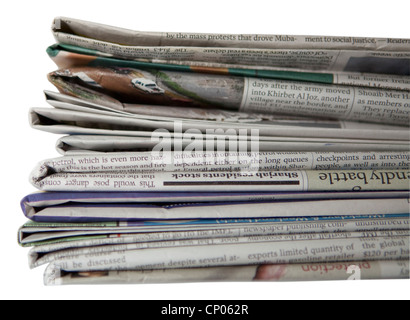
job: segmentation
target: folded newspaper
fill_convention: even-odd
[[[24,197],[21,202],[22,213],[29,220],[18,229],[18,244],[29,249],[28,260],[30,269],[45,266],[44,281],[45,285],[227,281],[307,281],[361,279],[409,279],[410,239],[410,147],[409,143],[410,45],[409,39],[352,37],[138,32],[69,18],[55,18],[52,31],[57,42],[46,50],[59,69],[47,75],[59,92],[45,91],[46,101],[52,108],[33,107],[29,113],[30,125],[35,129],[61,134],[55,146],[61,156],[40,161],[30,174],[29,180],[37,191]]]
[[[409,191],[358,192],[265,192],[219,193],[211,192],[207,193],[157,192],[68,192],[36,193],[29,195],[22,200],[22,209],[27,218],[39,222],[124,221],[179,219],[216,219],[290,217],[309,216],[402,214],[409,211]]]
[[[282,35],[254,34],[220,34],[169,32],[152,32],[136,31],[75,19],[63,17],[59,17],[54,20],[52,28],[54,37],[59,44],[66,44],[94,50],[96,54],[130,60],[137,60],[147,62],[215,67],[232,67],[268,69],[292,69],[334,71],[346,71],[409,75],[410,71],[409,39],[388,38]]]
[[[211,119],[203,120],[197,119],[195,115],[188,116],[182,112],[172,117],[144,114],[134,114],[119,112],[114,108],[80,99],[75,99],[67,95],[56,94],[46,91],[47,102],[54,108],[31,108],[29,114],[30,125],[36,129],[58,134],[82,134],[142,137],[150,138],[158,143],[163,139],[172,139],[177,138],[181,143],[185,139],[192,142],[223,141],[234,139],[236,141],[256,141],[255,148],[261,143],[273,141],[278,138],[303,138],[305,143],[307,139],[342,139],[338,142],[353,143],[376,143],[384,142],[391,145],[397,145],[398,150],[408,150],[410,137],[408,127],[402,126],[334,120],[322,120],[307,118],[296,118],[281,117],[273,119],[256,118],[252,116],[251,120],[241,118],[241,115],[235,115],[235,120],[225,121],[224,117],[215,121],[215,114],[211,113]],[[213,144],[211,148],[217,148]]]
[[[162,70],[149,70],[119,67],[73,67],[58,70],[48,75],[50,81],[61,93],[68,93],[80,98],[86,96],[92,101],[93,97],[104,94],[119,101],[119,105],[139,104],[218,109],[234,111],[285,115],[308,116],[318,118],[326,118],[356,121],[375,122],[407,126],[410,124],[410,91],[346,85],[320,84],[309,82],[297,82],[290,80],[282,80],[221,75],[192,73]],[[122,108],[131,111],[139,106],[126,106]]]
[[[410,82],[407,76],[394,74],[383,74],[352,72],[334,72],[330,73],[322,71],[309,71],[282,70],[266,67],[265,69],[255,68],[248,68],[245,66],[227,67],[209,67],[205,65],[200,67],[191,65],[158,63],[135,60],[129,60],[119,59],[104,53],[82,47],[60,43],[49,46],[47,52],[49,56],[55,63],[61,69],[76,67],[108,67],[159,70],[189,72],[194,73],[226,75],[263,78],[282,80],[288,80],[318,83],[346,85],[351,85],[361,87],[372,87],[389,89],[406,90],[410,90]]]
[[[72,272],[64,271],[51,265],[46,269],[44,279],[45,285],[88,285],[97,283],[102,284],[125,284],[158,283],[217,282],[271,281],[313,281],[334,280],[397,279],[409,279],[409,262],[404,260],[396,261],[381,261],[359,262],[352,264],[346,262],[328,263],[284,264],[267,264],[256,266],[239,266],[196,268],[131,271],[102,271]]]
[[[219,152],[153,152],[117,153],[65,156],[40,162],[33,170],[30,179],[33,185],[40,190],[49,191],[186,191],[190,192],[213,191],[251,191],[337,191],[408,190],[410,177],[409,170],[410,152],[362,153],[358,152],[346,153],[285,153],[265,152],[261,153]]]
[[[259,142],[257,146],[260,152],[297,152],[381,152],[391,151],[393,153],[403,150],[404,152],[410,148],[408,144],[404,141],[359,139],[325,138],[293,137],[282,137],[278,136]],[[149,137],[122,136],[114,135],[76,134],[74,135],[68,135],[58,138],[55,146],[58,153],[62,155],[74,155],[85,154],[122,152],[126,153],[135,152],[152,152],[158,145],[158,139]],[[174,138],[176,137],[161,137],[161,142],[163,146],[167,146],[167,150],[197,150],[201,153],[207,152],[207,140],[202,140],[198,134],[196,141],[189,140],[187,137]],[[229,142],[233,140],[232,136],[225,136],[219,135],[217,139],[220,150],[229,150]],[[245,150],[252,150],[252,141],[240,141]],[[212,146],[211,150],[215,150]]]

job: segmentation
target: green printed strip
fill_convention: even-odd
[[[57,56],[60,51],[66,51],[81,54],[93,56],[98,56],[102,54],[99,51],[82,47],[66,44],[55,44],[53,45],[48,47],[46,51],[49,56],[53,57]]]
[[[190,72],[199,72],[187,65],[179,65],[167,64],[120,59],[111,57],[103,57],[99,51],[89,49],[71,45],[63,44],[56,45],[53,45],[47,48],[47,54],[52,58],[57,56],[60,51],[65,51],[92,56],[96,58],[87,65],[94,67],[102,66],[105,67],[122,67],[146,69],[155,69],[167,71]],[[251,69],[231,68],[225,69],[221,68],[221,70],[227,70],[229,75],[245,77],[253,77],[297,81],[312,82],[316,83],[333,84],[334,80],[333,74],[325,73],[304,72],[288,71],[262,70]]]

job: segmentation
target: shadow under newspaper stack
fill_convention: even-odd
[[[21,207],[29,221],[18,230],[20,246],[30,247],[29,264],[31,268],[47,265],[44,275],[45,285],[129,283],[160,283],[222,281],[308,281],[362,279],[409,279],[410,81],[410,42],[394,39],[268,35],[245,35],[138,32],[69,18],[55,18],[52,31],[57,42],[46,50],[59,69],[47,75],[58,92],[45,91],[46,102],[53,108],[31,108],[30,124],[33,128],[61,135],[55,145],[60,156],[39,162],[30,175],[31,182],[39,191],[22,198]]]

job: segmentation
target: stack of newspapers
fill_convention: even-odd
[[[46,50],[58,68],[47,75],[57,91],[44,91],[49,108],[30,108],[29,117],[32,128],[60,135],[56,144],[57,156],[33,164],[30,181],[37,190],[22,199],[21,208],[29,221],[18,229],[20,246],[29,247],[29,266],[33,268],[45,265],[44,281],[45,285],[131,283],[163,283],[217,281],[304,281],[362,279],[409,279],[410,111],[410,39],[253,34],[227,34],[138,32],[69,18],[55,18],[52,27],[56,43]]]

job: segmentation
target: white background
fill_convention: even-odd
[[[0,67],[2,123],[1,128],[1,169],[0,173],[2,226],[0,233],[1,258],[0,269],[0,299],[7,299],[227,299],[394,299],[409,298],[409,281],[352,281],[315,283],[227,283],[103,286],[78,286],[44,287],[42,281],[43,268],[29,270],[27,262],[28,249],[19,247],[17,243],[17,228],[26,221],[19,207],[20,198],[36,190],[28,183],[28,174],[38,161],[58,155],[54,148],[58,136],[32,129],[28,125],[28,108],[33,107],[45,107],[43,89],[55,90],[47,81],[46,74],[56,68],[45,53],[46,47],[55,42],[49,30],[54,16],[64,16],[146,31],[288,34],[392,37],[410,38],[409,17],[409,1],[316,1],[293,0],[289,1],[260,0],[256,1],[224,1],[220,0],[194,1],[125,1],[121,0],[105,1],[76,0],[64,1],[24,1],[3,2],[0,14],[1,34]]]

